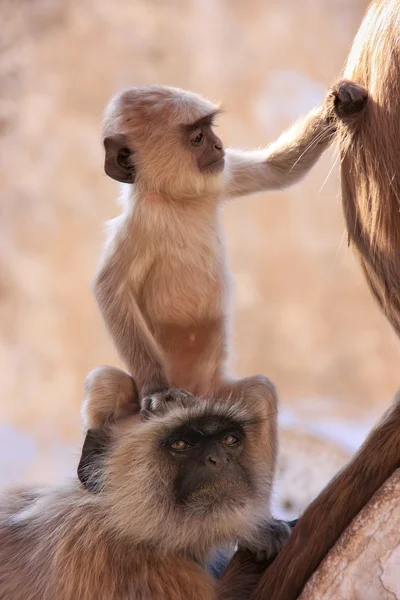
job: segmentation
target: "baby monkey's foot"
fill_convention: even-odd
[[[361,112],[366,106],[368,98],[368,92],[363,86],[348,80],[341,80],[335,85],[334,85],[329,94],[328,101],[333,107],[333,111],[339,119],[346,119]]]
[[[144,397],[141,403],[141,414],[142,420],[146,420],[152,416],[159,416],[165,414],[169,410],[177,406],[186,407],[193,399],[195,397],[184,389],[171,388],[166,390],[154,393]]]

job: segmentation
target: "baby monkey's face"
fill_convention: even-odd
[[[193,155],[198,169],[202,173],[218,173],[224,169],[225,160],[224,159],[225,153],[222,141],[216,135],[213,129],[214,121],[219,111],[217,110],[212,113],[196,121],[190,125],[182,126],[184,148]]]
[[[161,450],[174,472],[173,485],[176,502],[186,510],[207,511],[214,508],[230,505],[238,507],[244,504],[250,492],[250,479],[243,460],[246,443],[246,434],[241,424],[229,418],[214,415],[191,419],[171,430],[163,441]]]

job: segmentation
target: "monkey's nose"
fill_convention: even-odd
[[[221,150],[223,149],[223,145],[221,141],[218,139],[219,140],[215,141],[214,146],[215,149],[220,151]]]
[[[220,467],[229,462],[228,457],[222,457],[215,455],[217,454],[212,454],[207,457],[207,463],[209,466],[216,467]]]

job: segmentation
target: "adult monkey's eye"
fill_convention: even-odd
[[[170,445],[171,448],[176,451],[182,451],[190,447],[191,447],[190,444],[183,440],[177,440],[173,442]]]
[[[232,446],[240,442],[240,438],[236,436],[232,435],[228,435],[221,440],[222,444],[226,445],[227,446]]]
[[[201,130],[194,136],[196,137],[191,138],[191,145],[195,146],[199,146],[203,142],[204,136],[203,131]]]

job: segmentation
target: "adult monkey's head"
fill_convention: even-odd
[[[80,480],[97,502],[106,505],[109,523],[116,533],[125,535],[147,546],[166,552],[186,552],[199,559],[203,558],[214,546],[251,536],[259,522],[268,518],[268,509],[276,457],[276,414],[266,416],[266,407],[250,400],[228,404],[202,399],[189,406],[174,407],[165,415],[142,422],[135,416],[121,418],[102,429],[91,429],[87,434],[78,471]]]
[[[220,111],[215,105],[195,94],[172,87],[153,85],[145,87],[130,88],[118,94],[112,99],[105,112],[103,131],[103,136],[105,151],[105,171],[111,178],[124,183],[135,183],[141,191],[175,197],[199,195],[209,192],[220,187],[221,174],[224,168],[224,150],[222,142],[213,131],[214,120]]]

